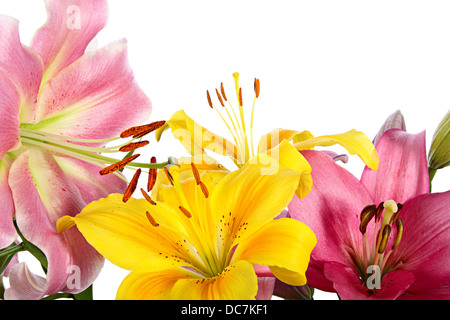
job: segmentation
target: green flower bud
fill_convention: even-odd
[[[439,124],[433,137],[428,157],[428,164],[429,168],[435,170],[443,168],[450,165],[450,112],[449,110],[445,116]]]

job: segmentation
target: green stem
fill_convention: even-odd
[[[27,250],[23,247],[25,246],[21,243],[19,244],[14,244],[7,247],[1,250],[0,251],[0,258],[5,257],[9,255],[13,255],[21,251]]]
[[[431,189],[432,181],[437,171],[437,169],[433,169],[429,167],[428,169],[429,175],[430,192],[431,194]]]

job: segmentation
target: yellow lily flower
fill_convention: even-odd
[[[165,169],[170,185],[160,184],[158,194],[162,201],[153,200],[143,191],[144,199],[131,198],[124,203],[120,194],[114,194],[89,204],[76,217],[64,216],[57,221],[57,228],[59,233],[75,225],[91,245],[114,264],[131,271],[121,284],[117,293],[117,299],[254,299],[258,289],[257,278],[253,265],[268,265],[275,277],[291,285],[304,285],[306,281],[305,274],[316,239],[311,229],[299,221],[288,218],[273,219],[285,208],[292,198],[299,183],[301,173],[279,164],[275,169],[267,165],[273,160],[267,155],[260,155],[234,172],[204,171],[200,173],[195,164],[191,164],[191,176],[180,180],[181,168],[175,165]],[[297,152],[297,160],[301,155]]]
[[[199,125],[182,110],[175,112],[169,120],[155,132],[156,140],[160,140],[162,133],[170,128],[175,138],[179,139],[189,154],[198,158],[207,157],[205,149],[219,154],[229,156],[239,169],[247,163],[257,154],[270,154],[271,158],[284,165],[303,173],[296,193],[301,199],[312,190],[311,168],[304,157],[298,162],[293,162],[291,156],[295,152],[307,149],[312,149],[316,146],[329,146],[338,144],[346,148],[349,153],[358,155],[368,167],[374,170],[378,168],[379,160],[377,152],[372,143],[365,134],[359,131],[353,130],[344,133],[314,137],[309,131],[300,131],[281,129],[276,129],[261,137],[255,150],[253,138],[253,117],[256,100],[259,96],[260,90],[260,81],[255,78],[254,89],[255,93],[251,113],[250,127],[246,127],[242,97],[242,90],[239,85],[239,75],[236,71],[233,75],[235,82],[236,95],[239,107],[234,108],[227,97],[222,82],[220,89],[215,91],[222,108],[214,106],[208,90],[207,97],[209,105],[218,112],[231,133],[234,142],[228,140]],[[290,142],[288,146],[283,141]],[[204,163],[205,159],[199,162]]]

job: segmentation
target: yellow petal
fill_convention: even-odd
[[[246,261],[240,261],[227,267],[220,275],[213,278],[207,278],[202,281],[198,279],[181,279],[175,283],[171,294],[171,298],[177,300],[247,300],[254,299],[258,288],[256,275],[252,265]]]
[[[303,155],[296,150],[287,140],[283,140],[280,144],[271,149],[267,152],[271,157],[278,160],[280,166],[296,171],[301,173],[300,181],[297,190],[296,188],[296,193],[299,198],[303,198],[312,190],[313,184],[311,173],[311,166],[303,156]]]
[[[108,197],[88,204],[76,217],[64,217],[58,220],[58,226],[59,230],[69,227],[71,223],[75,223],[79,230],[90,244],[95,248],[108,260],[122,268],[130,270],[144,264],[149,266],[149,270],[156,270],[163,269],[177,265],[186,265],[195,267],[199,265],[191,265],[190,261],[195,264],[197,260],[186,251],[186,245],[183,247],[179,245],[189,238],[181,220],[176,214],[162,205],[150,205],[146,200],[130,198],[127,203],[123,203],[121,194],[113,194]],[[146,215],[147,210],[160,226],[155,227],[149,221]]]
[[[149,272],[143,268],[139,268],[132,271],[123,281],[120,286],[116,295],[116,300],[165,300],[170,299],[170,294],[174,285],[178,280],[191,277],[192,278],[197,276],[188,270],[183,268],[176,268],[153,272]]]
[[[237,235],[239,226],[246,230],[245,234],[250,233],[274,218],[282,212],[291,200],[298,186],[301,174],[300,172],[273,163],[274,159],[267,155],[258,155],[256,160],[252,159],[242,168],[229,174],[222,179],[212,191],[211,200],[211,212],[216,216],[216,221],[220,221],[224,235],[231,233]],[[246,235],[242,234],[241,239]]]
[[[326,135],[313,138],[294,143],[294,146],[299,150],[310,149],[315,146],[330,146],[335,144],[339,144],[345,148],[351,154],[357,154],[364,162],[368,167],[374,170],[378,169],[379,159],[378,154],[372,143],[364,133],[357,131],[353,129],[345,133],[332,135]]]
[[[170,127],[175,138],[179,139],[184,147],[191,156],[200,155],[205,153],[204,149],[210,150],[221,155],[226,155],[232,158],[237,163],[237,148],[232,142],[216,134],[215,134],[198,124],[188,116],[187,116],[183,110],[179,110],[173,114],[170,120],[166,121],[165,125],[157,130],[155,134],[158,140],[160,138],[162,133]]]
[[[273,220],[266,224],[244,241],[240,242],[231,261],[240,260],[245,260],[249,261],[253,264],[268,265],[275,276],[282,281],[297,286],[306,284],[306,280],[305,273],[309,263],[311,253],[317,241],[316,237],[310,228],[301,222],[290,218],[281,218],[283,219]]]
[[[299,132],[294,130],[280,129],[276,129],[265,135],[261,136],[261,137],[258,143],[258,153],[264,153],[280,144],[283,140],[291,141]]]

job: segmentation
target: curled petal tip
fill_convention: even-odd
[[[56,225],[57,233],[61,233],[69,229],[75,225],[75,223],[72,217],[68,216],[63,216],[57,220]]]

